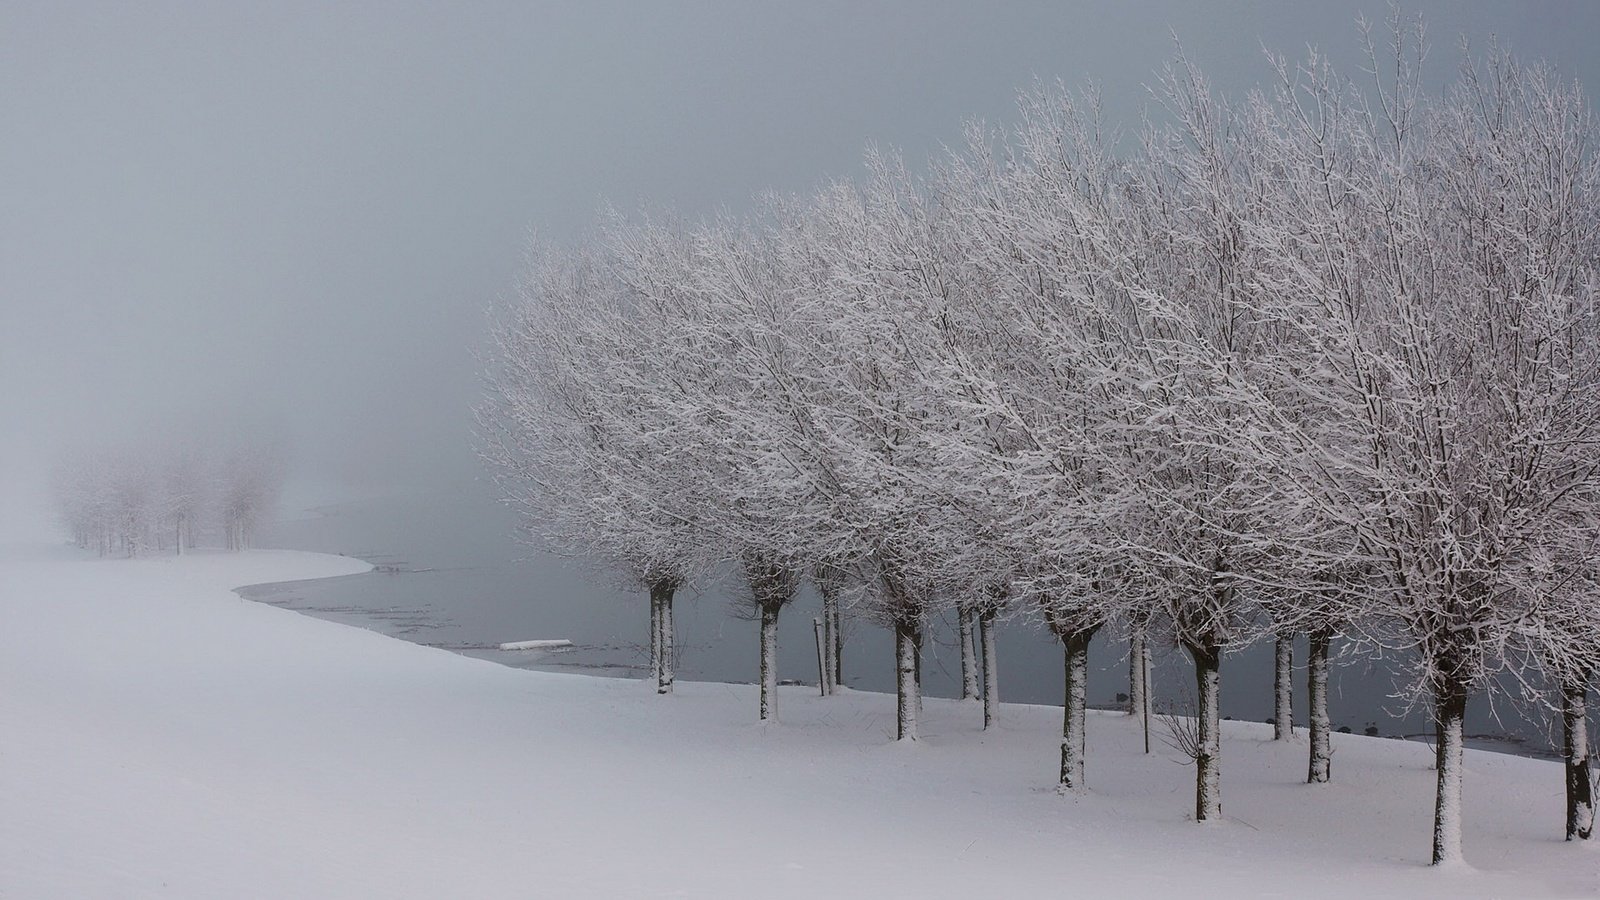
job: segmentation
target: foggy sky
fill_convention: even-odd
[[[41,512],[40,479],[54,450],[75,433],[156,422],[228,406],[283,425],[295,450],[295,475],[319,483],[417,484],[473,477],[469,430],[486,306],[511,290],[532,229],[560,239],[588,226],[603,200],[626,209],[648,202],[693,216],[724,208],[741,211],[761,189],[805,190],[830,177],[855,175],[866,142],[903,147],[913,162],[958,137],[963,119],[1010,122],[1015,92],[1038,78],[1099,82],[1110,119],[1133,123],[1175,34],[1220,90],[1236,93],[1265,79],[1262,46],[1294,56],[1315,43],[1352,75],[1360,59],[1355,16],[1383,17],[1386,3],[1279,2],[755,3],[640,3],[0,3],[0,521],[0,529]],[[1460,34],[1482,47],[1493,33],[1525,59],[1545,58],[1594,91],[1600,3],[1408,2],[1428,18],[1434,85],[1453,74]]]

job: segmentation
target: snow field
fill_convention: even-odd
[[[0,897],[756,897],[1303,896],[1593,896],[1600,887],[1600,855],[1561,840],[1561,768],[1549,762],[1467,751],[1466,867],[1427,867],[1434,778],[1428,746],[1335,734],[1332,784],[1305,786],[1305,742],[1273,743],[1270,725],[1224,722],[1222,822],[1199,827],[1192,818],[1194,774],[1158,736],[1147,758],[1136,722],[1117,714],[1089,714],[1086,794],[1062,797],[1054,790],[1061,710],[1007,704],[999,728],[984,733],[976,704],[928,699],[917,745],[896,745],[893,696],[847,691],[822,699],[809,687],[778,688],[778,723],[755,725],[757,686],[681,682],[666,698],[639,682],[517,670],[244,601],[229,591],[242,584],[352,574],[368,567],[357,560],[296,552],[201,553],[179,559],[85,561],[72,553],[0,554],[0,722]]]

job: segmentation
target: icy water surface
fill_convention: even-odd
[[[517,544],[515,519],[476,482],[448,491],[354,502],[297,511],[261,530],[259,545],[344,554],[374,562],[377,571],[354,576],[249,588],[242,592],[249,599],[516,667],[642,677],[647,669],[647,598],[608,573]],[[681,591],[675,610],[681,679],[752,682],[757,672],[756,623],[738,616],[738,588],[724,579]],[[1399,717],[1392,676],[1380,665],[1358,658],[1333,670],[1329,707],[1335,725],[1392,736],[1426,736],[1430,728],[1421,710]],[[1000,694],[1008,701],[1059,704],[1063,695],[1060,645],[1040,630],[1018,621],[1002,627],[999,639]],[[1222,714],[1235,719],[1264,720],[1271,715],[1271,648],[1259,645],[1228,656],[1223,663]],[[1548,723],[1528,720],[1504,703],[1492,711],[1485,699],[1474,698],[1468,724],[1478,746],[1541,755],[1551,746]],[[892,635],[863,621],[846,623],[845,682],[856,689],[893,691]],[[816,684],[817,668],[812,620],[820,610],[809,589],[784,613],[780,623],[780,678]],[[1114,635],[1102,634],[1092,648],[1088,698],[1093,705],[1113,706],[1126,688],[1125,645]],[[959,695],[959,659],[950,622],[934,622],[924,656],[925,689],[933,696]],[[1156,651],[1157,707],[1189,708],[1192,671],[1181,651]],[[576,645],[568,651],[499,651],[500,643],[533,639],[569,639]],[[1304,700],[1304,641],[1297,648],[1297,708]]]

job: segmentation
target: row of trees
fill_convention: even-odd
[[[741,566],[762,625],[761,717],[773,714],[777,617],[809,573],[829,598],[854,585],[855,609],[895,631],[899,738],[916,739],[922,623],[945,608],[989,631],[998,615],[1036,616],[1063,641],[1067,686],[1060,784],[1083,787],[1084,678],[1090,638],[1115,622],[1135,636],[1134,673],[1142,678],[1147,640],[1166,639],[1185,649],[1196,670],[1196,819],[1220,816],[1218,692],[1223,654],[1261,637],[1310,634],[1310,782],[1331,777],[1326,692],[1329,647],[1336,637],[1402,650],[1413,695],[1432,706],[1438,738],[1433,861],[1461,857],[1462,722],[1468,697],[1505,671],[1533,690],[1550,683],[1569,735],[1568,836],[1588,837],[1592,815],[1583,712],[1600,645],[1595,543],[1600,534],[1600,344],[1595,305],[1600,196],[1591,111],[1576,87],[1498,52],[1467,61],[1442,95],[1423,89],[1421,30],[1396,20],[1390,47],[1367,46],[1371,71],[1351,82],[1315,54],[1296,65],[1272,58],[1270,86],[1236,101],[1218,96],[1182,57],[1160,73],[1157,107],[1135,135],[1109,127],[1094,94],[1042,86],[1024,94],[1013,130],[970,126],[965,144],[914,176],[894,154],[870,152],[864,183],[834,183],[807,198],[766,198],[756,215],[691,224],[659,216],[609,217],[595,238],[574,247],[536,246],[520,299],[499,324],[480,421],[484,452],[538,536],[622,566],[650,590],[658,685],[671,689],[671,597],[684,580],[723,562]],[[1287,652],[1280,652],[1279,721],[1287,735]]]
[[[248,549],[257,521],[275,499],[284,474],[282,450],[270,442],[223,441],[169,436],[82,448],[64,455],[55,469],[55,493],[60,514],[79,547],[95,549],[101,557],[118,553],[133,556],[170,547],[180,555],[196,544],[198,536],[216,531],[228,550]]]

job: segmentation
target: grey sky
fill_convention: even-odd
[[[854,174],[865,142],[904,146],[913,159],[956,137],[964,117],[1007,121],[1016,89],[1036,77],[1100,81],[1112,118],[1134,118],[1153,70],[1170,56],[1169,28],[1223,90],[1238,91],[1262,77],[1261,45],[1295,55],[1316,43],[1349,69],[1358,62],[1355,14],[1384,15],[1384,2],[1081,2],[966,4],[920,2],[455,4],[367,3],[0,3],[0,458],[0,496],[13,511],[36,504],[35,478],[59,438],[92,422],[129,422],[214,405],[247,405],[288,425],[303,476],[387,481],[461,477],[472,472],[467,432],[485,304],[511,288],[530,228],[563,237],[589,223],[599,202],[664,204],[689,214],[744,206],[759,189],[802,190],[829,176]],[[1594,90],[1600,3],[1409,2],[1427,16],[1438,77],[1449,75],[1460,33],[1481,44],[1494,32],[1523,57],[1544,57]]]

